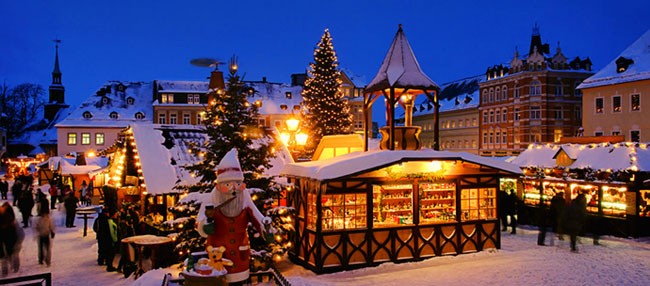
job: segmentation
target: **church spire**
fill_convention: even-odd
[[[58,48],[59,42],[60,44],[62,40],[56,39],[52,41],[55,42],[55,49],[56,47],[55,56],[55,60],[54,69],[52,73],[52,84],[56,84],[60,85],[62,83],[61,81],[62,73],[61,73],[59,65]]]

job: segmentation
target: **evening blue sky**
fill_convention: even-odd
[[[240,70],[247,80],[260,80],[265,76],[269,81],[290,83],[290,74],[304,72],[313,58],[313,51],[325,28],[329,28],[341,67],[365,77],[365,83],[370,82],[379,68],[400,22],[425,73],[438,84],[484,73],[488,66],[509,62],[516,46],[522,54],[527,52],[533,25],[538,22],[543,42],[550,44],[553,54],[559,41],[564,54],[570,59],[590,57],[596,71],[604,66],[650,28],[650,0],[629,1],[554,1],[340,1],[336,0],[322,1],[127,1],[62,1],[2,0],[0,6],[0,79],[11,87],[27,81],[49,87],[54,58],[54,37],[61,39],[59,54],[67,102],[76,105],[92,94],[108,80],[134,81],[171,80],[205,80],[211,69],[189,65],[191,58],[212,57],[225,61],[234,54],[238,55]],[[382,126],[383,116],[380,110],[375,110],[375,118]]]

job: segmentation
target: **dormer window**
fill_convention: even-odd
[[[84,119],[91,119],[93,116],[91,112],[87,111],[85,111],[82,116],[83,116]]]
[[[281,110],[287,110],[288,106],[285,104],[281,104],[283,105],[280,105]]]
[[[107,97],[102,97],[102,103],[104,104],[108,104],[109,100]]]
[[[133,97],[129,97],[126,99],[126,103],[129,105],[134,105],[135,99]]]
[[[118,119],[118,117],[119,117],[117,112],[111,112],[109,116],[111,119]]]
[[[117,91],[122,92],[126,91],[125,90],[125,86],[121,83],[117,85]]]
[[[292,92],[288,91],[284,93],[286,94],[285,95],[287,99],[291,99],[292,97]]]
[[[300,105],[294,105],[293,108],[295,110],[300,110],[301,106],[300,108]]]
[[[145,118],[145,116],[143,112],[138,112],[135,114],[135,118],[139,120],[141,120]]]
[[[634,60],[623,57],[619,57],[616,61],[617,70],[617,73],[621,73],[626,71],[629,67],[630,65],[634,63]]]

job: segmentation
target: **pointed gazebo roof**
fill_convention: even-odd
[[[432,80],[422,71],[418,62],[404,33],[400,23],[399,28],[376,76],[366,88],[364,92],[372,93],[390,88],[401,88],[419,90],[418,93],[422,94],[421,90],[433,90],[439,88],[437,84]]]

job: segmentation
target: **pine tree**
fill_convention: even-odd
[[[249,227],[251,241],[252,258],[269,262],[274,256],[276,260],[288,251],[287,234],[292,229],[289,216],[293,213],[293,209],[278,207],[277,202],[282,196],[283,187],[274,182],[273,178],[264,175],[263,171],[271,166],[270,160],[274,154],[274,140],[270,129],[258,125],[258,106],[248,103],[247,96],[255,92],[251,87],[247,86],[237,74],[235,59],[233,57],[225,91],[213,91],[206,113],[204,125],[208,139],[203,146],[194,146],[190,149],[204,159],[198,164],[183,167],[201,179],[197,185],[176,187],[192,193],[197,192],[207,193],[211,191],[216,180],[216,168],[221,159],[233,148],[237,149],[246,184],[256,205],[263,214],[272,218],[272,227],[270,231],[274,239],[268,243]],[[177,215],[190,217],[178,237],[177,251],[182,259],[191,252],[205,250],[205,239],[199,236],[193,226],[201,202],[187,200],[187,202],[176,206],[171,210]]]
[[[310,68],[302,94],[305,106],[304,125],[307,129],[309,133],[308,141],[304,151],[310,156],[316,148],[322,137],[326,135],[347,134],[351,132],[352,117],[349,111],[349,107],[340,88],[341,83],[337,57],[332,43],[332,39],[327,28],[314,52],[314,62],[310,64]]]

